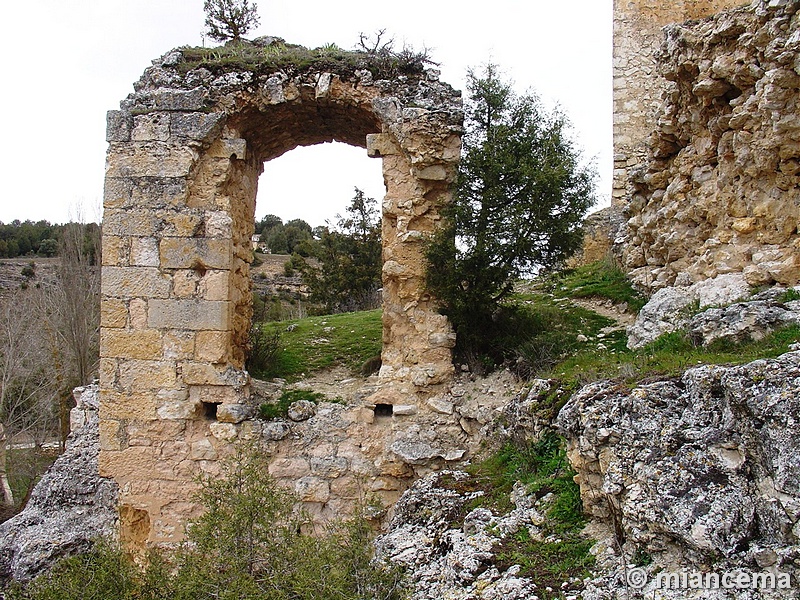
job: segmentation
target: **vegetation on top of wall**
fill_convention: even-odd
[[[392,79],[399,76],[420,76],[427,66],[435,65],[427,50],[417,51],[405,45],[399,50],[395,49],[391,40],[383,42],[384,31],[376,34],[377,42],[362,35],[357,50],[345,50],[331,43],[314,49],[287,43],[282,38],[264,37],[249,41],[230,42],[217,48],[193,47],[184,47],[180,49],[183,59],[176,67],[183,75],[194,69],[202,67],[216,74],[238,71],[248,71],[263,75],[281,71],[291,75],[313,72],[332,72],[342,75],[352,75],[359,70],[368,70],[375,79]]]

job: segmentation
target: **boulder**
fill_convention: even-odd
[[[116,531],[118,517],[117,508],[118,486],[113,480],[98,476],[99,435],[97,407],[98,386],[93,385],[73,391],[78,405],[73,410],[72,423],[84,423],[70,434],[64,451],[35,487],[23,512],[0,525],[0,582],[9,580],[28,581],[51,566],[61,558],[88,550],[97,538],[113,535]]]

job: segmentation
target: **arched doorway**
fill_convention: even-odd
[[[292,68],[262,74],[260,67],[188,68],[183,51],[172,51],[147,70],[132,95],[108,115],[108,152],[104,206],[101,347],[101,473],[117,479],[130,523],[147,523],[148,532],[129,536],[150,543],[174,541],[182,535],[181,523],[196,510],[185,492],[195,474],[216,460],[218,453],[204,433],[208,430],[220,441],[247,416],[248,376],[243,369],[251,311],[249,267],[257,182],[264,163],[296,147],[335,140],[366,149],[369,156],[380,158],[387,192],[382,205],[383,261],[383,340],[381,382],[420,392],[449,380],[454,333],[425,288],[424,242],[438,226],[441,207],[448,202],[459,156],[462,115],[460,94],[438,81],[435,73],[423,71],[382,80],[366,69],[337,72]]]

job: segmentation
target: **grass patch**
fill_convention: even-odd
[[[257,373],[262,378],[280,377],[294,382],[313,372],[337,366],[343,366],[356,373],[367,360],[380,354],[382,342],[381,309],[315,317],[277,323],[263,323],[258,326],[268,332],[280,331],[280,347],[274,359],[264,372]]]
[[[333,72],[343,76],[352,76],[357,70],[366,69],[377,79],[391,79],[400,75],[412,76],[422,74],[427,65],[433,64],[426,52],[415,52],[407,48],[397,51],[387,47],[377,52],[349,51],[332,44],[313,49],[278,41],[266,46],[245,41],[235,44],[230,43],[216,48],[186,47],[180,49],[183,59],[176,67],[181,74],[202,67],[216,74],[246,71],[259,75],[270,75],[278,71],[292,75],[311,72]]]
[[[265,420],[271,420],[287,417],[289,406],[293,403],[302,400],[306,400],[316,404],[325,398],[324,394],[307,390],[285,390],[275,403],[265,403],[260,405],[259,410],[259,417]]]
[[[644,379],[680,376],[686,369],[703,364],[721,364],[738,365],[764,358],[774,358],[789,351],[791,344],[800,341],[800,327],[793,326],[776,331],[759,341],[748,341],[741,343],[719,342],[706,347],[694,347],[684,332],[675,332],[662,336],[644,348],[632,351],[617,346],[606,352],[584,351],[575,354],[554,367],[548,375],[560,380],[562,389],[567,396],[584,384],[601,379],[618,379],[630,385]]]
[[[543,293],[518,293],[513,297],[516,307],[516,317],[508,324],[507,332],[500,341],[506,350],[507,360],[520,377],[525,378],[540,376],[565,359],[585,347],[586,343],[579,340],[580,335],[600,341],[597,337],[603,328],[613,325],[615,321],[591,311]],[[602,340],[604,344],[618,344],[619,340],[612,337]],[[625,337],[620,333],[615,337],[620,338]]]
[[[585,298],[600,298],[612,300],[616,304],[627,304],[629,312],[636,314],[648,300],[633,288],[625,273],[610,257],[578,268],[561,271],[548,277],[544,281],[545,288],[550,290],[558,297]]]

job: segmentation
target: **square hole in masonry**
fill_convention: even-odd
[[[376,418],[385,417],[391,417],[393,414],[393,405],[389,404],[376,404],[374,408],[374,415]]]

